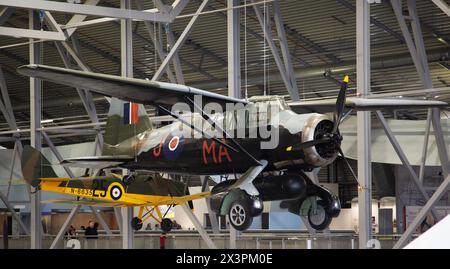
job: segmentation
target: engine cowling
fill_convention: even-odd
[[[306,120],[304,127],[302,131],[302,142],[310,141],[322,138],[326,135],[331,133],[333,128],[334,123],[326,115],[322,114],[314,114]],[[315,146],[306,148],[303,150],[305,155],[305,161],[310,164],[314,166],[319,167],[325,166],[331,163],[336,159],[338,155],[338,151],[335,143],[332,142],[328,143],[319,144]]]

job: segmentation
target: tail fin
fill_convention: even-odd
[[[43,156],[41,152],[30,146],[26,145],[23,150],[21,161],[22,169],[23,176],[26,182],[36,188],[39,184],[39,178],[53,178],[57,177],[57,176],[52,167],[49,161]]]
[[[146,112],[144,105],[135,103],[126,102],[116,98],[111,98],[110,107],[104,137],[104,142],[102,155],[107,156],[125,155],[134,156],[135,152],[132,146],[135,140],[132,138],[141,133],[152,129],[152,125]]]

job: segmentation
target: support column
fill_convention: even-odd
[[[121,19],[121,75],[124,77],[133,77],[133,54],[132,37],[133,39],[132,30],[132,20],[126,19]],[[125,207],[121,209],[122,213],[122,223],[121,227],[122,237],[122,243],[123,249],[129,249],[133,248],[133,230],[131,226],[131,220],[133,217],[133,207]],[[131,9],[131,0],[121,0],[121,9]]]
[[[39,151],[41,150],[42,140],[41,134],[39,130],[41,127],[41,94],[42,84],[40,79],[30,77],[30,145]],[[31,204],[30,208],[31,212],[31,249],[38,249],[42,248],[42,232],[41,209],[40,200],[41,202],[41,193],[37,188],[30,187],[30,200]],[[30,64],[41,64],[41,56],[42,52],[40,43],[31,43],[29,49],[29,56]],[[29,28],[32,30],[40,30],[40,23],[38,15],[33,10],[29,10]]]
[[[227,34],[228,46],[228,96],[237,98],[241,98],[241,80],[240,57],[240,13],[239,9],[235,9],[232,7],[238,6],[240,1],[238,0],[227,0],[228,5],[227,16],[227,29],[228,35]]]
[[[371,229],[371,199],[372,195],[371,190],[372,181],[371,156],[371,119],[369,111],[357,111],[357,148],[358,170],[358,178],[359,184],[358,193],[359,215],[359,248],[365,248],[368,240],[372,238]],[[357,55],[357,93],[362,96],[367,96],[370,92],[370,5],[368,1],[358,0],[356,5]]]

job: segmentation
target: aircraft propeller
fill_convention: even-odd
[[[296,151],[315,146],[321,144],[328,143],[334,140],[336,148],[346,164],[354,178],[357,180],[357,177],[345,156],[340,146],[340,142],[342,141],[342,137],[339,132],[339,125],[341,124],[345,106],[346,100],[346,96],[348,87],[349,79],[348,75],[346,75],[341,85],[336,102],[336,109],[334,113],[334,121],[333,128],[331,132],[318,139],[313,140],[299,143],[290,148],[289,151]]]

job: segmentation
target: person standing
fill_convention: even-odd
[[[89,221],[89,224],[85,231],[85,235],[87,239],[98,239],[98,231],[96,226],[99,226],[94,224],[96,223],[92,222],[94,221]]]
[[[166,234],[164,231],[162,234],[161,232],[160,239],[160,249],[165,249],[166,238]]]

